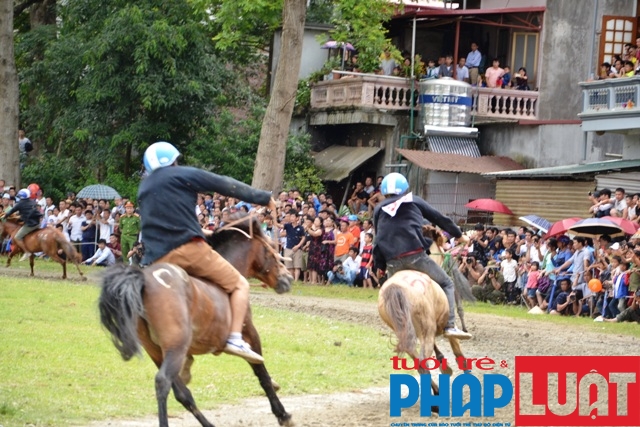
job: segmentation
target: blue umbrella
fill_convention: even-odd
[[[519,217],[520,220],[536,228],[541,230],[546,234],[552,226],[551,222],[543,218],[536,215],[526,215],[528,216]]]
[[[120,198],[120,196],[114,188],[105,185],[97,184],[85,187],[77,194],[76,198],[86,198],[99,199],[112,200],[116,198]]]

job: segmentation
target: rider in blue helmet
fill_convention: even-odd
[[[178,166],[177,160],[181,153],[169,142],[157,142],[148,147],[144,155],[144,164],[148,174],[139,187],[138,198],[141,220],[141,233],[145,249],[142,264],[164,262],[177,265],[190,274],[218,285],[230,295],[231,313],[231,331],[224,352],[242,357],[252,363],[263,363],[263,358],[252,350],[242,337],[241,332],[248,308],[249,292],[249,285],[246,279],[227,261],[216,252],[205,242],[203,230],[194,212],[197,201],[198,193],[216,192],[252,203],[268,206],[275,215],[276,207],[270,192],[255,189],[234,179],[214,174],[197,168]],[[171,203],[171,209],[167,209],[167,202]]]
[[[29,197],[31,197],[30,191],[27,189],[21,189],[16,195],[17,203],[7,212],[3,218],[3,222],[15,212],[20,213],[20,219],[24,224],[15,235],[13,239],[14,243],[18,245],[26,255],[29,253],[24,246],[24,238],[31,232],[39,229],[42,216],[35,201]]]
[[[470,339],[471,335],[455,327],[455,318],[454,285],[445,271],[428,256],[428,250],[433,242],[424,236],[422,226],[425,219],[441,228],[452,236],[458,239],[464,239],[461,230],[452,220],[437,211],[421,198],[409,192],[409,184],[404,176],[398,173],[390,173],[383,180],[380,187],[381,193],[386,198],[375,207],[373,218],[374,222],[376,239],[374,253],[378,265],[386,265],[388,275],[391,276],[401,270],[413,270],[422,272],[426,274],[442,287],[447,297],[450,309],[448,323],[444,332],[444,337],[452,337],[460,339]]]

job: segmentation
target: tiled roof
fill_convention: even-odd
[[[516,170],[524,168],[520,164],[507,157],[490,156],[472,157],[456,154],[437,153],[428,151],[423,151],[403,149],[396,150],[408,160],[423,169],[448,172],[474,173],[477,174],[502,171]]]

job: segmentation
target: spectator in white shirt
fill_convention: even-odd
[[[456,67],[456,80],[461,81],[468,83],[470,82],[469,75],[469,71],[467,67],[465,65],[466,59],[463,57],[461,57],[457,66]]]
[[[82,234],[82,224],[86,219],[82,212],[82,206],[75,206],[75,214],[68,219],[68,227],[71,241],[76,251],[81,252]]]
[[[108,209],[104,209],[100,214],[99,223],[99,235],[100,239],[108,240],[110,236],[113,232],[113,228],[115,224],[115,220],[111,217],[111,213]]]
[[[115,257],[113,253],[109,247],[107,247],[105,239],[98,239],[98,249],[92,257],[82,262],[87,265],[102,266],[110,266],[115,264]]]
[[[357,255],[358,253],[358,249],[352,246],[349,250],[349,255],[341,264],[338,260],[334,266],[333,270],[327,273],[328,279],[328,283],[345,283],[351,287],[360,269],[361,257]]]
[[[477,43],[471,43],[471,50],[467,56],[466,61],[466,65],[469,71],[469,76],[471,84],[476,84],[478,77],[479,67],[481,63],[482,59],[482,55],[478,49]]]

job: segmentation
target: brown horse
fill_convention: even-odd
[[[31,253],[29,260],[31,272],[30,276],[34,276],[34,265],[35,253],[43,252],[52,259],[62,265],[63,269],[63,279],[67,279],[66,263],[69,259],[77,268],[81,277],[83,275],[79,267],[80,257],[78,253],[66,239],[61,231],[55,228],[50,228],[46,227],[35,231],[28,234],[23,240],[26,250]],[[13,239],[15,235],[23,224],[13,215],[0,224],[0,239],[7,235]],[[23,251],[16,245],[9,254],[6,266],[8,268],[14,255]],[[62,250],[66,258],[62,258],[58,250]]]
[[[435,344],[435,338],[443,333],[448,321],[449,311],[449,305],[445,294],[440,285],[436,283],[427,275],[420,272],[408,270],[403,270],[396,273],[384,283],[379,293],[378,305],[379,313],[382,319],[394,332],[399,340],[395,349],[398,354],[405,353],[413,359],[423,359],[430,358],[435,351],[437,360],[441,362],[445,358]],[[455,338],[447,338],[456,357],[463,356],[459,341]],[[453,374],[449,362],[446,369],[441,366],[441,372],[448,374]],[[439,389],[432,377],[432,388],[435,395],[439,393]],[[426,369],[418,368],[419,373],[428,373]],[[420,342],[420,353],[416,352],[417,342]]]
[[[176,399],[195,416],[202,426],[214,427],[198,409],[187,386],[191,377],[190,369],[195,355],[212,353],[217,356],[223,350],[230,331],[231,314],[228,294],[218,287],[187,275],[182,269],[170,264],[160,263],[142,269],[120,265],[109,267],[103,279],[99,307],[103,326],[111,333],[113,342],[124,360],[128,360],[143,347],[159,369],[155,379],[159,423],[161,427],[168,427],[167,408],[167,396],[172,387]],[[246,277],[255,277],[279,293],[289,291],[293,280],[253,216],[227,230],[215,233],[208,242]],[[287,413],[278,398],[272,381],[264,364],[250,364],[270,402],[272,411],[281,425],[292,425],[291,415]],[[255,328],[249,311],[241,334],[257,353],[262,354],[260,338]]]

